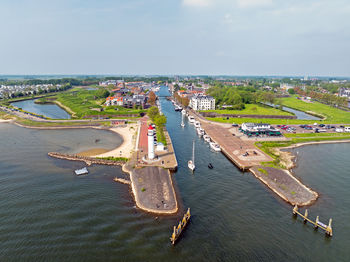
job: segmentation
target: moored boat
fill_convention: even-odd
[[[194,165],[195,156],[194,153],[195,147],[194,140],[193,142],[193,146],[192,155],[192,159],[188,161],[188,166],[191,171],[194,171],[195,167],[195,163]]]
[[[221,150],[220,146],[216,143],[214,142],[210,142],[210,145],[211,149],[212,149],[217,152],[220,152]]]
[[[195,127],[198,128],[200,127],[200,122],[199,121],[195,121]]]
[[[206,142],[210,143],[211,140],[209,135],[204,135],[203,138]]]
[[[189,116],[188,120],[190,124],[191,123],[194,123],[195,122],[195,118],[193,116]]]
[[[88,174],[88,171],[86,167],[80,169],[78,169],[74,171],[76,175],[81,175]]]
[[[170,238],[172,245],[174,245],[187,225],[189,221],[191,216],[190,212],[190,208],[189,207],[187,211],[184,215],[182,219],[179,223],[178,226],[174,226],[173,228],[173,232]]]

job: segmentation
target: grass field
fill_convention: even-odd
[[[241,110],[216,110],[200,111],[203,112],[214,112],[220,114],[234,114],[253,115],[293,115],[291,113],[274,108],[269,106],[265,106],[256,104],[245,104],[245,109]]]
[[[90,122],[77,122],[73,121],[57,122],[45,122],[33,121],[28,119],[18,118],[17,116],[16,122],[23,125],[27,126],[38,127],[53,127],[72,126],[84,126],[91,125]],[[96,122],[92,122],[97,125],[110,126],[112,122],[108,121],[94,121]]]
[[[286,106],[292,108],[302,111],[307,112],[312,112],[325,116],[326,118],[324,122],[327,123],[350,123],[350,112],[347,112],[333,107],[316,102],[310,103],[302,101],[293,96],[294,97],[282,98],[281,97],[281,102]]]
[[[75,89],[71,92],[63,93],[57,95],[57,101],[61,103],[63,106],[67,107],[74,112],[74,116],[77,118],[81,118],[88,115],[96,116],[101,115],[114,115],[139,114],[145,110],[131,109],[127,109],[120,107],[115,107],[117,108],[110,107],[103,111],[97,111],[103,108],[102,104],[106,101],[103,97],[102,99],[96,98],[96,90]]]
[[[288,119],[283,119],[263,118],[234,118],[224,119],[219,117],[215,118],[211,118],[207,117],[208,120],[217,122],[226,123],[235,123],[240,124],[248,122],[258,123],[263,122],[261,123],[278,124],[283,124],[287,125],[294,124],[312,124],[316,122],[314,121],[316,120],[308,120]],[[325,121],[315,121],[317,122],[323,122]]]

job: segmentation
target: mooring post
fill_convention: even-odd
[[[319,216],[317,216],[316,219],[315,224],[315,228],[318,228]]]
[[[329,223],[326,229],[326,234],[329,234],[327,235],[332,236],[332,218],[330,218],[329,221]]]
[[[308,214],[308,210],[306,208],[304,218],[304,223],[308,222],[307,221]]]
[[[297,216],[295,215],[297,215],[298,208],[297,204],[296,204],[293,209],[293,215]]]

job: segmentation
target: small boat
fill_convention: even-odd
[[[199,121],[195,121],[195,127],[198,128],[200,127],[200,122]]]
[[[209,162],[208,167],[209,169],[213,169],[213,165],[210,163]]]
[[[186,115],[186,110],[184,109],[181,111],[183,115]]]
[[[210,143],[211,140],[209,135],[204,135],[203,138],[206,142]]]
[[[221,150],[220,146],[216,143],[214,142],[212,142],[211,141],[210,146],[214,151],[218,152],[222,151]]]
[[[74,171],[76,175],[81,175],[88,174],[88,171],[86,167],[85,167],[81,169],[78,169]]]
[[[197,133],[200,137],[204,135],[205,133],[204,129],[203,129],[199,127],[198,129],[197,127]]]
[[[193,146],[192,155],[192,159],[188,161],[188,165],[189,169],[192,169],[190,170],[194,171],[195,167],[194,161],[195,157],[194,155],[195,145],[193,140]]]
[[[184,215],[182,219],[179,223],[177,227],[175,226],[174,225],[172,236],[171,234],[170,240],[173,246],[175,243],[180,236],[183,231],[187,225],[189,221],[191,216],[190,212],[190,208],[189,207],[187,211]]]
[[[195,118],[193,116],[189,116],[188,120],[190,124],[191,123],[195,123]]]

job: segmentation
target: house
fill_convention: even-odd
[[[194,110],[215,110],[215,98],[211,97],[212,96],[198,95],[194,95],[190,100],[189,106]]]
[[[119,96],[114,96],[110,97],[107,97],[106,100],[105,105],[108,106],[116,105],[119,106],[123,106],[123,97]]]
[[[270,124],[262,123],[244,123],[241,125],[241,129],[244,131],[263,131],[270,130],[271,128]]]
[[[345,97],[350,98],[350,89],[346,88],[340,88],[338,94],[339,92],[339,96],[341,97]]]

